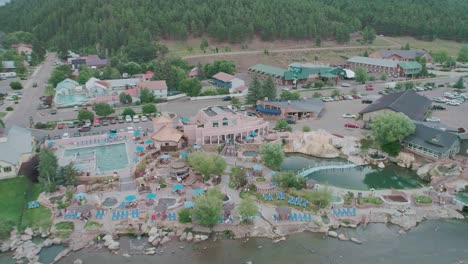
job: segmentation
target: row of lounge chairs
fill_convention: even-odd
[[[307,202],[309,201],[300,197],[289,196],[288,200],[288,204],[299,206],[306,207],[309,202]]]
[[[97,219],[103,219],[105,215],[105,211],[103,210],[97,210],[95,217]]]
[[[311,222],[312,220],[312,214],[308,213],[302,213],[304,214],[298,213],[293,213],[289,214],[288,220],[293,221],[300,221]],[[278,215],[274,214],[273,217],[276,222],[282,221]]]
[[[76,145],[81,146],[87,145],[104,144],[113,142],[118,141],[123,139],[115,138],[105,138],[103,139],[93,139],[81,141],[77,141],[76,144]],[[124,135],[123,140],[127,140],[127,137],[125,136]]]
[[[357,215],[356,208],[337,208],[339,209],[334,209],[332,210],[332,214],[336,217],[351,216],[355,216]]]
[[[167,219],[170,221],[176,220],[177,218],[177,214],[174,212],[169,212],[167,216]]]
[[[78,211],[70,211],[68,212],[64,215],[64,219],[68,219],[72,220],[77,219],[79,214]]]
[[[39,206],[39,205],[38,201],[31,201],[29,202],[28,203],[28,209],[38,208]]]
[[[138,209],[132,209],[130,214],[130,210],[117,211],[113,211],[112,214],[112,220],[117,220],[126,219],[130,218],[130,216],[133,218],[137,218],[139,217],[139,213]]]

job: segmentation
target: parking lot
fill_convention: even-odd
[[[459,106],[453,106],[441,103],[433,103],[433,104],[441,105],[447,109],[445,110],[432,110],[432,116],[440,118],[441,122],[451,127],[456,128],[461,128],[468,129],[468,102],[464,102]],[[418,92],[422,95],[424,95],[431,99],[431,100],[437,97],[441,97],[447,92],[453,92],[458,89],[448,88],[438,88],[431,91]],[[466,90],[461,90],[464,92]]]

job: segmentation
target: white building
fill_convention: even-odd
[[[168,90],[168,88],[165,80],[160,80],[156,81],[149,81],[139,82],[137,86],[141,89],[145,88],[151,90],[157,99],[158,98],[163,99],[167,98]]]
[[[0,139],[0,179],[9,178],[17,176],[19,170],[23,162],[29,161],[33,154],[34,147],[35,143],[30,131],[24,128],[16,126],[12,126],[7,136]]]

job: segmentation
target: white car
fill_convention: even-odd
[[[343,97],[347,100],[353,100],[354,98],[350,95],[346,95]]]
[[[345,114],[343,114],[342,117],[345,118],[356,118],[356,115],[351,114],[347,113]]]
[[[240,106],[239,110],[240,108],[240,111],[245,111],[245,106]]]
[[[132,132],[133,133],[134,132],[134,128],[132,127],[128,127],[127,130],[128,132]]]
[[[64,133],[62,137],[62,139],[69,139],[70,138],[70,134],[68,133]]]
[[[142,116],[141,119],[142,122],[144,122],[148,121],[148,118],[146,116]]]
[[[132,117],[130,115],[126,115],[125,120],[128,124],[129,123],[132,122]]]
[[[350,87],[352,86],[348,83],[342,83],[341,86],[344,87]]]
[[[290,91],[290,88],[286,87],[283,87],[282,90],[285,91]]]
[[[92,123],[91,124],[91,120],[87,119],[86,121],[85,119],[85,125],[83,126],[87,126],[90,127]]]
[[[434,117],[429,117],[428,119],[427,117],[425,121],[428,122],[435,122],[436,123],[440,122],[440,118]]]
[[[140,120],[138,115],[134,115],[133,117],[133,121],[134,123],[138,123]]]
[[[453,100],[446,102],[447,105],[455,106],[459,106],[462,104],[460,102]]]
[[[79,107],[78,106],[74,106],[73,110],[75,111],[79,111]]]

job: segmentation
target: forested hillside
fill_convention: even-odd
[[[242,42],[258,34],[263,40],[285,39],[309,39],[317,37],[326,38],[333,37],[345,43],[350,32],[360,30],[369,25],[375,29],[377,34],[394,35],[408,35],[426,39],[437,38],[468,40],[468,1],[463,0],[292,0],[131,0],[14,0],[0,9],[0,30],[8,32],[21,30],[31,32],[42,42],[48,46],[62,49],[100,46],[107,48],[112,52],[133,42],[144,43],[160,38],[186,39],[191,36],[208,35],[221,41]]]

